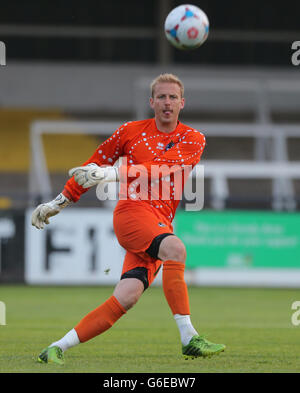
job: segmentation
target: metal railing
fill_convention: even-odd
[[[268,162],[244,161],[203,160],[205,176],[212,178],[211,193],[213,197],[213,207],[217,209],[223,209],[229,193],[228,188],[228,178],[272,178],[273,208],[277,210],[294,210],[296,206],[295,194],[292,184],[292,179],[300,179],[300,162],[288,162],[286,155],[286,138],[291,137],[300,138],[300,126],[283,125],[277,126],[272,125],[230,124],[195,123],[190,126],[205,132],[206,136],[230,137],[234,136],[245,137],[265,137],[272,141],[274,159]],[[42,201],[47,201],[53,197],[49,171],[47,167],[42,138],[42,134],[89,134],[110,136],[121,124],[111,121],[36,121],[31,126],[30,136],[31,154],[31,163],[29,177],[29,192],[31,199],[31,205],[34,205],[36,196],[40,196]]]

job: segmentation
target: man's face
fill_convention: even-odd
[[[172,122],[177,121],[180,111],[184,106],[184,99],[181,95],[181,91],[179,85],[175,83],[164,82],[162,83],[158,83],[155,87],[153,95],[150,99],[150,105],[153,110],[154,108],[155,117],[162,123],[167,124]]]

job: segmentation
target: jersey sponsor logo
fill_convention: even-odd
[[[163,227],[167,226],[163,223],[159,222],[158,225],[158,226]]]

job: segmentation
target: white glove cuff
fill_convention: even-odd
[[[54,199],[54,200],[50,202],[54,206],[60,210],[64,208],[70,204],[71,202],[70,200],[61,193]]]

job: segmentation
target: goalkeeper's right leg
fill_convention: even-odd
[[[101,334],[113,326],[116,321],[128,311],[137,301],[143,292],[144,290],[144,285],[139,279],[133,278],[128,278],[120,281],[117,285],[112,296],[99,306],[88,314],[70,331],[61,339],[53,343],[48,347],[44,349],[38,357],[38,361],[42,363],[55,363],[60,365],[64,364],[64,357],[63,352],[74,346],[87,341]]]

